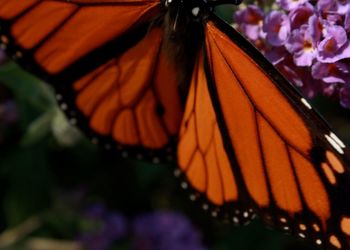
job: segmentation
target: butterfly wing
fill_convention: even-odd
[[[132,154],[140,158],[149,156],[154,158],[155,162],[171,157],[171,147],[173,138],[177,133],[181,116],[181,106],[173,68],[162,48],[163,30],[155,24],[150,27],[160,13],[160,1],[130,0],[86,0],[56,1],[26,0],[22,1],[0,0],[1,46],[18,61],[20,65],[53,85],[61,108],[65,111],[72,123],[76,124],[86,132],[94,142],[103,144],[107,149],[116,148],[125,156]],[[166,155],[161,148],[168,148]]]
[[[259,215],[271,226],[304,238],[309,238],[315,243],[330,249],[349,249],[350,221],[350,203],[348,198],[350,194],[349,153],[345,146],[307,102],[253,46],[227,24],[215,16],[211,16],[210,20],[205,27],[204,61],[199,70],[201,77],[191,83],[201,87],[193,87],[185,111],[185,119],[182,124],[178,154],[180,170],[176,174],[184,177],[183,187],[191,186],[192,196],[208,204],[205,208],[212,207],[212,214],[221,216],[237,223],[245,223],[252,215],[251,210]],[[209,116],[204,123],[203,116]],[[209,114],[200,114],[205,110]]]

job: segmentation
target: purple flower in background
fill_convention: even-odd
[[[4,50],[0,49],[0,65],[5,63],[8,59],[8,58]]]
[[[265,52],[265,55],[273,65],[276,65],[284,61],[288,55],[289,55],[287,50],[286,50],[284,46],[279,46],[281,47],[275,47]]]
[[[314,15],[310,17],[308,21],[310,36],[311,34],[312,39],[318,43],[321,39],[322,35],[324,31],[324,20],[322,20],[319,16],[315,15]]]
[[[0,123],[7,125],[9,125],[15,123],[18,119],[19,116],[17,106],[14,100],[7,100],[2,103],[0,103]]]
[[[201,243],[200,235],[187,218],[180,214],[172,212],[158,212],[156,213],[146,214],[137,218],[134,222],[134,234],[135,238],[134,247],[135,250],[201,250],[207,249]]]
[[[330,14],[335,14],[343,15],[349,12],[350,10],[350,2],[347,0],[318,0],[316,5],[319,12],[323,13],[324,16],[326,16]]]
[[[334,0],[318,0],[316,5],[317,9],[319,12],[327,14],[328,13],[334,13],[336,10],[336,1]]]
[[[342,15],[346,14],[350,12],[350,1],[348,0],[336,0],[336,4],[337,8],[336,12],[341,15]]]
[[[316,42],[313,38],[311,34],[310,29],[308,25],[302,25],[299,29],[293,30],[293,31],[286,44],[286,49],[293,55],[294,63],[298,66],[311,66],[313,62],[314,58],[316,58],[317,53],[316,46]]]
[[[339,96],[342,106],[350,108],[349,102],[350,74],[350,0],[319,0],[315,1],[301,0],[277,0],[278,8],[273,4],[264,7],[265,13],[259,15],[264,17],[262,30],[265,32],[265,36],[260,36],[255,44],[265,55],[281,72],[289,81],[300,88],[309,97],[313,97],[319,93],[328,96]]]
[[[288,17],[290,19],[291,25],[292,30],[300,27],[301,25],[306,24],[308,23],[309,19],[310,16],[314,15],[314,9],[312,5],[310,4],[304,4],[306,5],[301,5],[295,8],[289,12]]]
[[[99,203],[94,203],[85,208],[83,212],[84,216],[89,219],[99,220],[103,219],[106,215],[107,214],[107,210],[105,206],[103,204]]]
[[[302,80],[299,68],[297,67],[292,63],[286,63],[285,61],[277,65],[277,67],[282,74],[292,83],[296,86],[301,87],[303,86],[303,80]]]
[[[235,19],[237,23],[240,30],[250,39],[254,41],[258,39],[262,34],[262,26],[264,15],[263,11],[261,9],[254,5],[248,5],[245,9],[237,11],[235,14]]]
[[[294,9],[301,5],[302,5],[308,2],[308,0],[277,0],[276,3],[280,5],[283,9],[289,11]]]
[[[338,62],[334,63],[322,63],[318,62],[313,65],[312,70],[312,75],[315,79],[319,79],[326,83],[345,83],[350,79],[349,75],[350,69],[348,65],[343,63]]]
[[[344,23],[344,27],[347,32],[350,32],[350,12],[345,15]]]
[[[287,15],[281,12],[277,11],[272,11],[266,16],[264,20],[263,31],[267,33],[266,38],[267,42],[272,45],[275,46],[280,46],[284,44],[288,38],[289,37],[291,28],[290,27],[290,23],[288,18]]]
[[[97,204],[90,205],[83,213],[83,214],[87,220],[91,222],[94,227],[81,234],[78,238],[78,240],[85,249],[90,250],[105,250],[109,249],[114,242],[123,238],[127,235],[128,229],[127,221],[122,214],[108,211],[103,204]]]
[[[103,232],[107,238],[111,239],[112,240],[118,240],[126,236],[128,230],[127,222],[125,218],[119,213],[115,213],[115,212],[107,215],[104,219],[104,228]]]
[[[348,40],[346,32],[344,28],[340,26],[336,25],[328,25],[326,28],[326,37],[322,40],[318,46],[318,55],[317,57],[318,61],[325,63],[332,63],[340,60],[346,58],[350,58],[350,43]]]
[[[350,108],[350,86],[347,85],[347,86],[342,87],[339,92],[340,102],[342,106],[346,108]]]

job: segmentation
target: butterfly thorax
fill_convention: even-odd
[[[201,0],[163,0],[164,13],[163,24],[165,32],[164,47],[172,60],[177,70],[179,84],[184,93],[187,93],[187,89],[189,85],[193,68],[195,63],[194,59],[197,58],[197,54],[204,41],[203,26],[205,24],[208,14],[208,10],[205,6],[205,3]]]
[[[222,4],[239,4],[240,0],[213,0],[209,1],[205,0],[163,0],[164,15],[162,19],[165,32],[164,46],[170,55],[178,72],[179,80],[179,84],[186,94],[191,77],[191,73],[195,63],[194,58],[197,58],[197,53],[200,53],[204,40],[204,27],[211,12],[213,12],[215,7]]]

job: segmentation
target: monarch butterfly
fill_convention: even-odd
[[[174,174],[181,179],[181,186],[189,191],[190,200],[195,200],[214,217],[219,217],[237,224],[246,224],[257,214],[270,226],[310,240],[326,249],[350,249],[350,192],[349,151],[311,106],[261,54],[235,30],[213,12],[216,6],[232,1],[222,0],[25,0],[20,1],[0,0],[0,33],[1,46],[24,68],[50,83],[56,92],[57,101],[71,123],[79,127],[91,138],[92,142],[119,153],[124,157],[132,156],[141,159],[151,159],[155,163],[172,160],[176,156],[178,167]]]

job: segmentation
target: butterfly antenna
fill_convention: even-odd
[[[177,11],[173,26],[173,31],[176,31],[178,19],[179,17],[180,9],[183,3],[183,0],[181,0],[180,3],[177,8]]]

